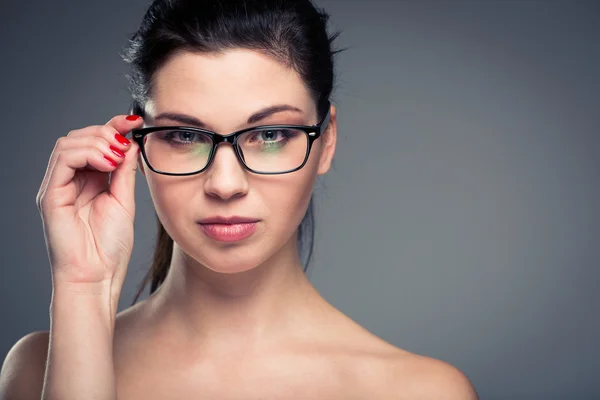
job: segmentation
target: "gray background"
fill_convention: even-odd
[[[467,374],[483,399],[600,399],[600,295],[596,289],[600,283],[600,191],[598,186],[600,107],[600,2],[584,1],[321,1],[317,2],[332,14],[332,27],[344,30],[336,45],[350,48],[338,56],[338,85],[333,98],[339,109],[339,141],[334,170],[317,186],[317,218],[316,246],[310,278],[329,301],[369,330],[401,348],[449,361]],[[137,25],[147,5],[146,0],[60,1],[29,0],[2,4],[0,16],[2,128],[0,166],[2,185],[0,200],[2,272],[0,283],[0,359],[23,334],[48,329],[51,288],[49,267],[35,197],[55,140],[70,130],[108,121],[113,115],[126,112],[129,102],[124,75],[128,70],[117,55]],[[136,244],[121,300],[121,310],[127,306],[150,261],[155,230],[152,204],[141,174],[137,182]]]

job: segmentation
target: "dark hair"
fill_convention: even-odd
[[[340,32],[328,36],[327,29],[328,14],[318,9],[308,0],[154,0],[147,10],[138,29],[131,37],[128,45],[121,55],[124,61],[131,65],[132,71],[127,77],[133,100],[130,113],[144,116],[144,106],[152,92],[153,74],[176,52],[185,51],[205,53],[214,53],[230,49],[241,48],[263,52],[295,70],[300,75],[314,99],[319,111],[332,94],[334,79],[333,56],[341,50],[332,51],[331,44]],[[168,273],[174,243],[158,219],[158,233],[152,266],[141,283],[133,303],[137,301],[147,284],[151,282],[150,295],[160,286]],[[312,255],[314,239],[314,224],[313,201],[311,197],[307,211],[298,229],[298,242],[305,273]]]

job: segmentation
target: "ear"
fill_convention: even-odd
[[[320,175],[327,173],[330,168],[335,153],[337,138],[337,111],[335,105],[330,105],[330,121],[326,129],[322,134],[321,137],[323,144],[321,151],[317,173]]]

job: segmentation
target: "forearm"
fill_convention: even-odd
[[[84,398],[88,400],[116,400],[116,393],[113,356],[113,343],[115,312],[111,303],[109,290],[84,288],[80,285],[73,287],[57,285],[54,290],[50,310],[51,319],[50,326],[50,340],[42,400],[79,400]]]

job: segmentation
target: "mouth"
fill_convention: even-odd
[[[235,242],[240,241],[249,237],[256,232],[257,224],[259,220],[254,218],[233,216],[234,217],[226,217],[219,216],[215,217],[206,218],[200,221],[199,224],[205,234],[209,237],[217,241],[224,242]]]

